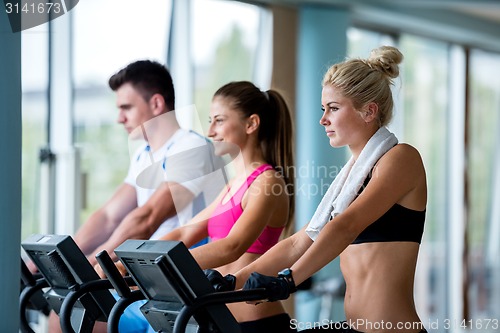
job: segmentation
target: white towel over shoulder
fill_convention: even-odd
[[[381,127],[370,139],[365,146],[356,161],[351,157],[332,183],[317,208],[306,230],[306,232],[311,239],[315,240],[322,229],[330,220],[330,216],[334,217],[344,211],[352,202],[356,197],[367,176],[377,161],[390,149],[398,143],[397,137],[385,127]]]

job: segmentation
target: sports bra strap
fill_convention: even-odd
[[[241,200],[244,194],[249,187],[257,177],[265,171],[273,169],[273,167],[269,164],[265,164],[261,165],[257,168],[248,176],[246,180],[237,191],[232,198],[233,201],[237,202],[241,202]]]

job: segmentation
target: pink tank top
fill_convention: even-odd
[[[233,226],[242,214],[243,210],[241,205],[242,199],[247,189],[257,177],[265,171],[273,169],[272,165],[264,164],[257,168],[252,173],[233,196],[225,203],[220,202],[216,207],[208,222],[208,234],[212,242],[226,237]],[[246,252],[259,254],[263,254],[278,242],[281,233],[284,227],[278,227],[278,228],[266,226],[256,241],[248,248]]]

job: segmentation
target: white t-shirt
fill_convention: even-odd
[[[157,239],[174,229],[185,224],[208,204],[214,200],[224,185],[224,178],[222,174],[223,160],[213,154],[213,145],[204,137],[194,132],[179,128],[174,134],[161,148],[154,152],[150,152],[150,147],[146,143],[138,149],[132,158],[128,173],[124,182],[136,188],[137,202],[138,206],[144,205],[162,182],[174,182],[182,185],[194,194],[195,199],[181,210],[177,210],[177,214],[163,222],[150,239]],[[175,206],[175,196],[173,200]]]

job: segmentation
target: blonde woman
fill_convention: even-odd
[[[415,268],[424,226],[427,195],[425,170],[420,155],[414,147],[406,144],[398,144],[396,137],[385,128],[391,119],[393,104],[390,86],[399,73],[398,65],[403,57],[399,50],[393,47],[384,46],[374,50],[368,59],[350,59],[332,66],[326,73],[323,80],[322,101],[323,112],[319,120],[332,147],[347,146],[353,156],[333,182],[310,222],[298,232],[279,243],[255,261],[236,274],[236,286],[246,288],[265,287],[271,292],[270,300],[286,299],[295,287],[338,256],[347,287],[344,302],[346,321],[316,328],[330,331],[347,332],[386,333],[390,332],[409,333],[426,332],[414,306],[413,292]]]

